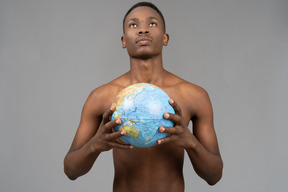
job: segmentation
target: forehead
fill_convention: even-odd
[[[158,13],[157,11],[156,11],[152,8],[145,6],[140,6],[142,7],[138,7],[132,10],[127,16],[125,20],[125,22],[126,22],[134,18],[141,19],[145,19],[151,17],[149,18],[153,17],[157,19],[158,21],[162,21],[163,22],[161,17]]]

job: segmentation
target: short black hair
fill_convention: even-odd
[[[123,21],[123,34],[124,32],[124,26],[125,20],[128,14],[133,10],[138,7],[144,6],[149,7],[153,9],[159,14],[163,21],[164,27],[164,31],[166,31],[166,28],[165,21],[164,17],[162,13],[158,8],[158,7],[153,4],[154,3],[148,2],[140,2],[138,3],[137,3],[130,8],[125,15]]]

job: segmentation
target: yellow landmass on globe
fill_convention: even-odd
[[[144,90],[145,87],[150,86],[145,84],[146,85],[140,84],[142,85],[136,84],[134,85],[132,85],[124,89],[117,95],[116,100],[113,104],[113,106],[118,107],[116,106],[121,106],[127,98],[129,96],[133,96],[128,99],[133,100],[136,95],[135,93],[140,89]]]
[[[125,125],[119,130],[125,130],[127,134],[131,136],[132,138],[137,139],[139,135],[139,133],[132,124],[132,127],[128,126],[130,125]]]

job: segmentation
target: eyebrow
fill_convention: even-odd
[[[154,19],[158,21],[159,20],[154,17],[148,17],[147,20],[153,20]]]
[[[135,22],[140,20],[137,18],[132,18],[128,20],[130,21],[134,21]]]
[[[140,20],[137,18],[132,18],[128,20],[130,21],[134,21],[135,22]],[[148,17],[147,20],[157,20],[158,21],[155,17]]]

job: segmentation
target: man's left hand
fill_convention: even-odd
[[[163,127],[163,126],[159,128],[160,132],[167,133],[169,134],[169,136],[165,138],[157,140],[158,144],[162,144],[170,142],[174,142],[179,146],[185,148],[191,147],[193,143],[194,141],[195,143],[195,138],[194,136],[188,128],[184,121],[180,107],[174,100],[170,99],[169,101],[170,105],[174,108],[175,112],[175,114],[170,113],[166,112],[164,115],[164,119],[170,120],[174,122],[174,127]]]

